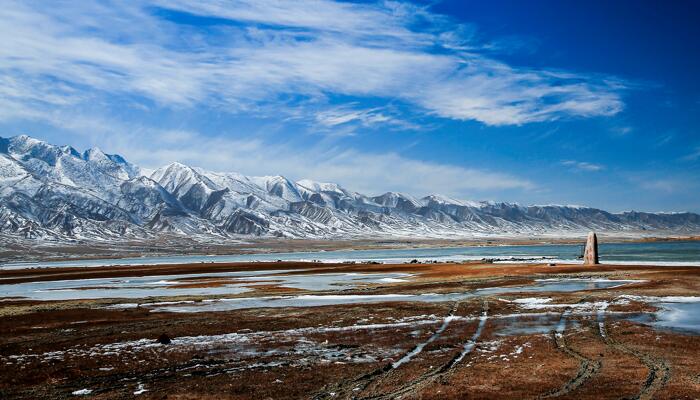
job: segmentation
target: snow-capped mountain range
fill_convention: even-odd
[[[369,196],[347,190],[337,184],[304,180],[293,182],[282,176],[249,177],[234,173],[212,172],[174,162],[148,174],[119,155],[107,154],[96,147],[81,153],[69,146],[56,146],[24,135],[0,139],[0,235],[33,238],[109,240],[151,238],[166,234],[185,235],[189,237],[226,239],[248,235],[299,238],[329,238],[400,237],[447,238],[489,235],[517,235],[575,234],[592,230],[614,233],[638,233],[697,234],[700,230],[700,215],[692,213],[647,213],[637,212],[611,213],[598,209],[574,206],[525,206],[509,203],[460,201],[437,195],[418,198],[399,193],[390,192],[377,196]]]

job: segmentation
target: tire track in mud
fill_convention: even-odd
[[[442,378],[451,373],[454,367],[467,355],[472,351],[481,335],[488,318],[488,301],[482,298],[482,312],[479,318],[479,323],[475,332],[467,342],[463,344],[462,350],[449,361],[440,368],[427,372],[415,379],[409,384],[402,387],[395,391],[375,396],[365,397],[360,399],[367,400],[382,400],[395,399],[406,395],[415,394],[424,386],[431,383],[440,378]]]
[[[638,351],[613,339],[607,332],[605,325],[605,309],[600,309],[597,315],[599,333],[604,342],[609,346],[623,353],[631,355],[639,359],[646,367],[649,371],[646,379],[643,383],[639,392],[631,399],[638,400],[647,400],[652,399],[654,394],[660,389],[665,386],[671,377],[671,369],[667,361],[662,358],[656,357],[646,353]]]
[[[417,355],[421,353],[424,347],[438,339],[447,328],[451,322],[461,302],[457,300],[452,306],[443,321],[440,327],[431,334],[429,338],[417,345],[394,363],[384,365],[384,366],[359,377],[346,384],[337,386],[335,388],[324,390],[324,392],[313,397],[314,400],[318,400],[326,398],[355,398],[371,384],[379,380],[389,374],[395,369],[408,362]]]
[[[597,374],[602,365],[602,361],[589,358],[570,347],[567,343],[564,335],[568,321],[568,318],[572,311],[572,308],[567,308],[562,314],[556,330],[552,332],[553,339],[558,350],[577,360],[579,365],[575,376],[559,388],[539,396],[538,399],[554,398],[571,393],[583,385],[587,381]]]
[[[408,362],[414,357],[420,353],[421,353],[424,348],[431,343],[441,336],[442,333],[446,330],[453,318],[460,303],[458,300],[453,306],[440,327],[425,341],[419,344],[400,359],[392,364],[391,365],[392,369],[395,369]]]

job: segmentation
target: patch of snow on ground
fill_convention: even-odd
[[[524,298],[520,299],[516,299],[511,302],[516,303],[524,307],[526,307],[530,305],[539,305],[547,303],[549,303],[553,300],[550,298]]]
[[[351,332],[357,330],[372,330],[408,328],[444,323],[444,318],[434,318],[422,319],[406,318],[396,322],[359,325],[302,328],[277,331],[237,332],[215,335],[186,336],[173,338],[169,345],[163,345],[152,339],[141,339],[129,341],[100,344],[90,347],[78,346],[62,350],[42,353],[0,356],[0,360],[14,364],[21,364],[37,360],[41,362],[64,361],[68,358],[79,357],[107,357],[125,354],[136,356],[140,353],[146,351],[174,352],[190,350],[193,348],[205,350],[215,348],[236,346],[251,347],[250,354],[255,355],[255,343],[295,340],[298,344],[295,349],[299,352],[326,359],[339,351],[334,347],[326,344],[312,342],[304,337],[308,334],[313,334],[335,332]],[[345,361],[354,362],[363,362],[374,361],[370,355],[360,356],[353,354],[346,354]],[[394,355],[381,351],[376,355],[382,358]],[[468,317],[452,317],[448,320],[468,320]]]
[[[139,395],[144,393],[148,391],[142,383],[138,383],[138,385],[137,390],[132,393],[135,395]]]
[[[404,282],[408,281],[406,279],[394,278],[383,278],[379,279],[380,282],[389,283],[395,283]]]

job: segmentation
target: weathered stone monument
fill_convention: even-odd
[[[590,232],[588,235],[586,244],[584,252],[584,265],[594,265],[599,264],[598,246],[597,237],[594,232]]]

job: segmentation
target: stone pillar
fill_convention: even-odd
[[[584,252],[584,265],[594,265],[599,264],[598,247],[597,237],[594,232],[590,232],[588,235],[586,244]]]

